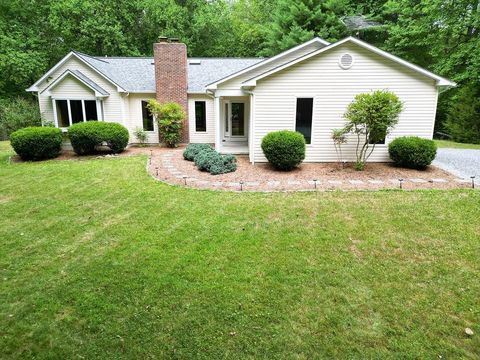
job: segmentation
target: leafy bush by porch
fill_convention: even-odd
[[[10,136],[11,145],[19,156],[24,160],[41,160],[53,158],[59,155],[63,139],[61,130],[57,128],[47,127],[27,127],[13,132]]]
[[[436,156],[437,146],[433,140],[425,139],[413,136],[409,137],[403,137],[397,138],[390,143],[388,149],[390,157],[396,165],[409,168],[418,169],[423,169],[432,163]]]
[[[263,139],[261,146],[264,153],[268,161],[277,169],[286,171],[291,170],[300,164],[305,159],[305,139],[303,135],[297,132],[285,130],[268,133]]]
[[[201,151],[204,150],[209,150],[213,148],[210,145],[206,144],[189,144],[184,151],[183,154],[184,159],[190,161],[194,161],[195,156]]]
[[[125,149],[128,143],[129,135],[128,130],[123,126],[117,123],[102,122],[96,121],[87,121],[87,122],[75,124],[69,127],[68,134],[74,151],[79,155],[85,155],[95,153],[96,147],[105,143],[113,153],[120,153]]]

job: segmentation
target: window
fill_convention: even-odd
[[[378,145],[385,144],[386,136],[386,132],[382,134],[382,136],[378,137],[381,139],[377,141],[374,141],[369,138],[369,144],[370,144],[374,145],[372,144]]]
[[[195,128],[197,132],[206,132],[206,102],[204,101],[195,101]]]
[[[142,111],[143,126],[143,130],[148,131],[154,131],[154,121],[153,116],[147,107],[148,103],[147,101],[141,101]]]
[[[311,144],[312,113],[313,115],[313,98],[297,98],[296,111],[296,130],[304,135],[305,140],[307,144]]]
[[[97,104],[96,100],[55,100],[56,113],[57,121],[59,127],[68,127],[73,124],[86,121],[98,120],[97,108]]]
[[[228,135],[229,129],[229,112],[228,103],[225,103],[225,133],[227,133]]]

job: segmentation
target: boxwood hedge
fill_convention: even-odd
[[[16,153],[24,160],[34,160],[34,161],[54,158],[60,154],[63,138],[61,130],[57,128],[49,127],[27,127],[16,131],[11,134],[10,137],[11,144]]]
[[[269,133],[262,139],[261,147],[268,161],[277,169],[286,171],[291,170],[300,164],[305,159],[305,150],[306,146],[304,137],[301,133],[287,130],[282,130]]]
[[[390,157],[398,167],[399,166],[416,169],[423,169],[430,165],[435,158],[437,149],[437,147],[434,141],[413,136],[408,136],[404,137],[400,137],[395,139],[389,143],[388,149]]]
[[[125,149],[128,143],[129,135],[128,130],[123,126],[117,123],[94,121],[89,121],[81,123],[75,124],[69,127],[68,134],[74,151],[79,155],[85,155],[94,153],[97,146],[105,144],[110,148],[113,153],[120,153]]]

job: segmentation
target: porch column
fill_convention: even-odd
[[[215,149],[216,151],[220,151],[221,141],[221,133],[220,112],[220,97],[216,95],[215,94],[214,103],[214,113],[215,133]]]

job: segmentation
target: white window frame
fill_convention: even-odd
[[[54,118],[55,127],[65,130],[69,127],[60,127],[59,124],[56,103],[57,99],[59,101],[63,100],[67,101],[68,115],[69,126],[73,125],[72,124],[72,120],[70,102],[72,100],[82,101],[82,108],[83,122],[86,122],[85,101],[96,101],[97,121],[103,121],[102,100],[94,97],[90,98],[88,97],[82,97],[78,98],[72,97],[64,98],[66,97],[52,97],[52,103]]]
[[[306,144],[306,147],[309,148],[314,146],[314,142],[315,118],[315,112],[317,104],[317,96],[310,94],[298,94],[294,96],[294,106],[293,127],[293,131],[297,131],[296,128],[296,120],[297,100],[300,98],[311,98],[312,100],[312,115],[311,134],[311,140],[310,144]]]
[[[152,98],[148,98],[143,99],[140,99],[140,108],[141,124],[140,128],[143,129],[146,133],[150,133],[153,134],[157,132],[157,123],[156,118],[152,113],[153,123],[153,129],[152,131],[146,130],[145,131],[143,127],[143,113],[142,102],[144,102],[148,103],[148,101],[154,99]]]

